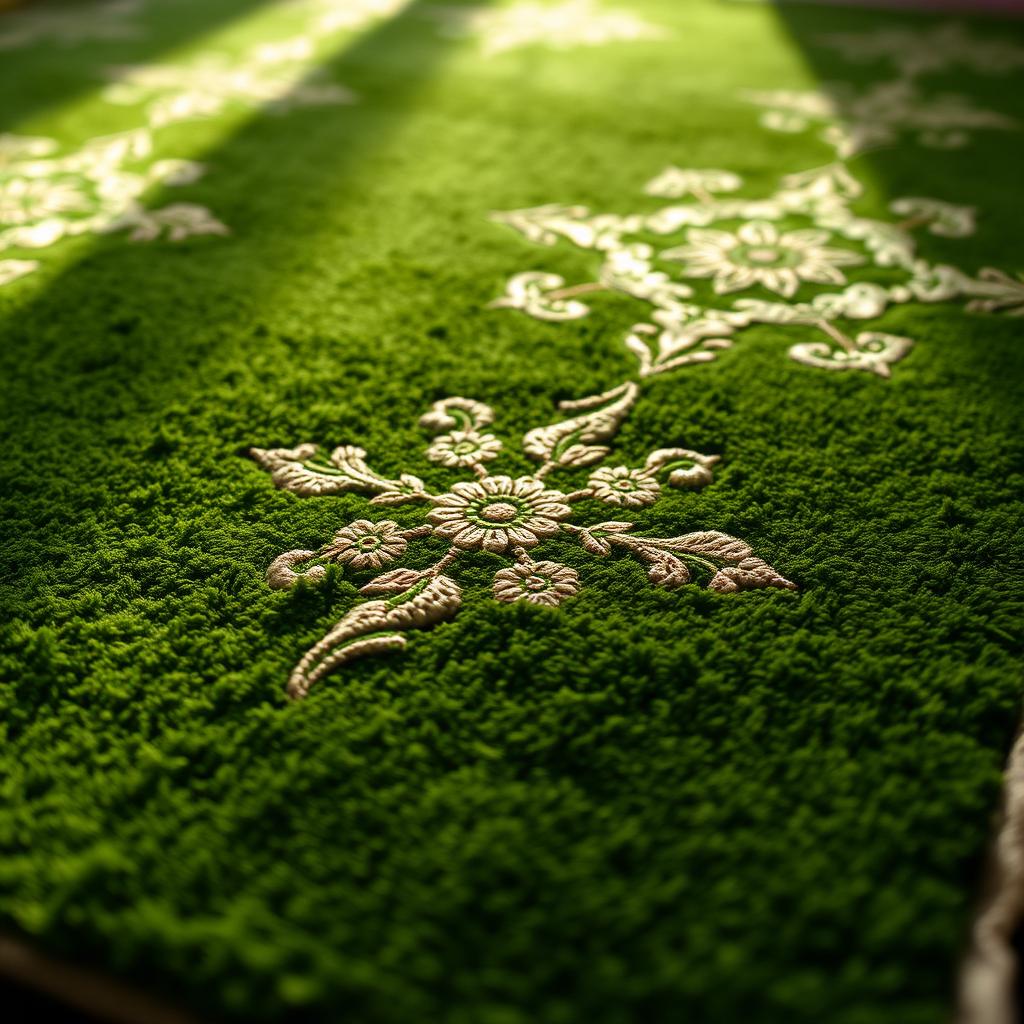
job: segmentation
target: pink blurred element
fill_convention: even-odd
[[[876,8],[910,9],[928,12],[969,14],[986,13],[1024,15],[1024,0],[780,0],[784,3],[812,3],[836,6],[856,6]]]

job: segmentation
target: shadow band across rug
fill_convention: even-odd
[[[265,0],[93,0],[0,11],[0,556],[0,923],[9,977],[69,1002],[106,1020],[119,985],[174,1019],[376,1024],[624,1024],[692,1020],[707,1024],[1007,1024],[1015,1018],[1013,934],[1021,922],[1024,844],[1015,744],[1021,700],[1023,263],[1020,255],[1024,29],[1019,21],[810,5],[654,0]]]

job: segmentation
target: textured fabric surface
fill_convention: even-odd
[[[897,302],[866,323],[844,325],[914,340],[889,376],[798,363],[787,350],[825,337],[806,323],[752,323],[711,359],[650,377],[614,440],[613,465],[641,466],[652,449],[681,448],[721,457],[706,488],[664,488],[657,504],[624,512],[592,502],[583,521],[630,519],[644,536],[719,531],[742,539],[798,588],[732,592],[651,586],[646,565],[619,552],[599,558],[562,533],[530,553],[576,570],[580,591],[554,608],[494,600],[491,582],[510,559],[475,550],[458,560],[459,615],[409,637],[405,650],[358,659],[292,703],[284,686],[297,660],[358,602],[374,571],[331,566],[321,583],[271,590],[265,570],[282,551],[317,549],[354,519],[425,520],[411,504],[378,509],[357,492],[304,498],[275,486],[248,448],[359,445],[385,477],[414,474],[437,494],[467,475],[423,458],[430,436],[416,422],[439,399],[458,394],[490,405],[504,449],[492,472],[518,477],[535,472],[518,439],[558,418],[556,403],[601,393],[637,375],[637,357],[622,342],[645,308],[629,294],[587,295],[588,316],[560,323],[489,305],[526,270],[593,282],[603,256],[564,240],[540,246],[488,214],[565,202],[626,216],[666,206],[643,190],[665,167],[726,169],[744,180],[736,196],[768,197],[785,177],[838,159],[815,125],[772,131],[743,90],[805,90],[838,78],[861,90],[893,75],[891,56],[843,57],[822,34],[935,27],[925,16],[695,1],[604,2],[645,24],[605,38],[504,36],[426,4],[348,4],[366,15],[321,31],[284,86],[154,105],[176,87],[110,90],[108,68],[183,63],[217,52],[230,64],[347,5],[152,0],[104,14],[127,33],[12,31],[22,13],[0,15],[0,130],[79,152],[86,141],[152,124],[152,153],[92,159],[92,183],[136,171],[146,180],[91,227],[44,245],[50,225],[0,251],[11,279],[0,287],[3,547],[0,919],[32,941],[226,1019],[501,1024],[694,1019],[709,1024],[926,1024],[947,1016],[1020,702],[1022,598],[1021,319],[950,302]],[[1020,135],[1010,124],[966,130],[958,148],[930,148],[912,131],[848,157],[859,213],[891,221],[894,197],[932,197],[978,210],[973,233],[916,233],[921,256],[969,274],[1020,269]],[[1006,119],[1024,120],[1020,65],[995,73],[988,58],[921,72],[925,94],[957,93]],[[979,20],[968,32],[1024,48],[1021,27]],[[438,537],[410,547],[404,566],[422,570],[447,551]],[[569,470],[564,487],[585,487],[590,468]],[[156,224],[138,213],[187,205]]]

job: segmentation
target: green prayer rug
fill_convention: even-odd
[[[91,0],[0,11],[0,348],[3,534],[0,618],[0,970],[99,1012],[79,981],[151,1003],[118,1019],[181,1020],[484,1024],[936,1024],[1004,1024],[1014,1018],[1012,938],[1024,899],[1024,768],[1004,772],[1020,714],[1024,580],[1021,191],[1024,22],[826,5],[682,0]],[[7,947],[44,959],[30,977]]]

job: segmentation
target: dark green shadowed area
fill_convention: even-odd
[[[628,519],[654,537],[716,529],[742,538],[800,589],[720,594],[701,588],[655,589],[637,560],[589,555],[566,533],[534,553],[578,570],[581,592],[555,609],[497,603],[491,581],[509,559],[475,551],[453,569],[464,595],[457,618],[409,636],[406,650],[355,661],[292,704],[284,696],[291,667],[354,605],[374,572],[331,568],[322,584],[272,592],[263,574],[281,551],[317,548],[359,517],[421,525],[419,506],[374,506],[357,493],[304,499],[275,487],[248,447],[358,444],[382,475],[416,474],[436,493],[471,474],[429,463],[418,418],[438,399],[457,394],[490,404],[505,450],[492,472],[527,475],[521,435],[558,418],[554,404],[613,388],[637,369],[622,339],[645,307],[625,296],[588,296],[589,317],[559,324],[488,306],[514,273],[541,269],[586,282],[601,266],[594,251],[534,245],[487,214],[558,201],[626,215],[659,207],[642,187],[667,165],[735,171],[747,197],[769,195],[781,177],[834,159],[815,132],[769,132],[741,89],[799,88],[881,72],[816,49],[817,33],[877,26],[871,12],[604,0],[666,29],[663,37],[557,49],[535,45],[484,55],[478,38],[442,34],[426,3],[413,3],[344,37],[321,65],[327,80],[354,89],[360,102],[218,116],[166,127],[167,152],[200,160],[208,172],[165,198],[207,206],[232,234],[174,241],[85,236],[38,252],[41,269],[0,289],[3,527],[0,686],[0,919],[32,942],[225,1020],[453,1024],[622,1024],[689,1019],[707,1024],[930,1024],[947,1016],[1021,696],[1022,321],[965,312],[962,303],[896,305],[868,327],[916,339],[891,376],[818,370],[786,358],[790,345],[818,337],[809,326],[763,325],[744,329],[714,361],[647,379],[607,464],[639,466],[652,449],[682,447],[722,456],[706,489],[670,490],[649,510],[580,503],[574,523]],[[857,210],[882,217],[892,196],[931,196],[979,208],[973,237],[919,236],[923,255],[963,268],[1019,270],[1019,132],[977,130],[966,148],[939,154],[910,142],[848,161],[867,191]],[[4,120],[18,134],[85,137],[125,128],[132,112],[97,100],[94,43],[66,50],[64,93]],[[142,21],[176,22],[172,44],[202,49],[215,21],[272,13],[271,6],[150,4]],[[957,71],[928,80],[1024,122],[1019,78]],[[435,563],[447,546],[437,538],[410,545],[409,568]],[[970,28],[1024,44],[1024,31],[988,21]],[[155,34],[145,59],[169,59]],[[582,488],[587,469],[556,481]]]

